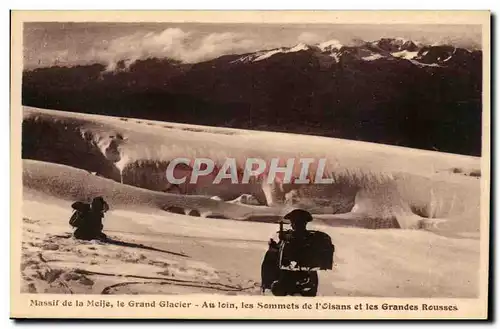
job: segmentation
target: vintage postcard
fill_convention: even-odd
[[[12,75],[11,132],[12,203],[11,230],[11,318],[293,319],[484,319],[488,317],[490,173],[490,12],[484,11],[37,11],[12,11],[11,18]]]

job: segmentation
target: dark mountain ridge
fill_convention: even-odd
[[[23,105],[69,111],[207,125],[309,134],[366,141],[469,155],[481,155],[482,65],[482,52],[444,45],[434,46],[417,44],[409,40],[386,38],[353,46],[344,46],[332,41],[312,46],[303,44],[239,55],[228,55],[196,64],[186,64],[169,59],[150,58],[129,63],[121,60],[111,72],[102,63],[84,66],[41,68],[23,72]]]

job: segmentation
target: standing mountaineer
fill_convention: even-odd
[[[262,290],[270,289],[274,295],[280,296],[293,295],[298,294],[304,296],[316,296],[318,288],[318,270],[327,270],[333,268],[333,261],[334,247],[329,236],[325,233],[318,231],[306,230],[306,224],[314,219],[308,211],[301,209],[295,209],[283,217],[288,220],[289,219],[292,229],[283,231],[283,222],[280,222],[279,239],[279,243],[270,238],[269,244],[269,248],[265,255],[262,265]]]
[[[83,240],[91,240],[95,239],[102,240],[106,240],[107,236],[102,232],[103,228],[102,220],[105,212],[109,210],[109,206],[105,200],[100,196],[93,198],[91,204],[80,202],[76,202],[71,205],[74,211],[70,219],[70,225],[76,228],[74,235],[75,238]]]

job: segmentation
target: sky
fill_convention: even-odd
[[[480,48],[481,40],[481,27],[477,25],[395,25],[385,24],[357,25],[335,24],[247,24],[171,23],[52,23],[25,23],[23,34],[23,59],[25,69],[58,65],[70,66],[79,64],[102,63],[111,68],[120,60],[133,61],[150,57],[166,57],[189,63],[194,63],[215,58],[227,54],[240,54],[285,46],[293,46],[299,43],[314,44],[334,39],[345,45],[352,44],[359,40],[370,41],[385,37],[401,37],[430,44],[441,43],[449,43],[470,48]]]

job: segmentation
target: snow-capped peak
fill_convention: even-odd
[[[281,53],[288,53],[301,51],[306,50],[310,49],[309,48],[306,44],[302,43],[300,43],[290,48],[279,48],[268,51],[261,54],[252,61],[259,61],[270,57],[276,54]]]
[[[269,58],[274,55],[281,53],[289,53],[303,51],[308,50],[311,48],[309,46],[303,43],[300,43],[290,48],[284,47],[282,47],[265,51],[261,51],[256,53],[251,57],[253,58],[245,57],[245,59],[252,61],[260,61]]]
[[[318,48],[322,51],[327,51],[335,49],[339,49],[343,47],[343,46],[338,40],[334,39],[317,44]]]
[[[247,63],[264,61],[278,54],[291,54],[303,52],[311,56],[321,59],[321,65],[330,65],[335,62],[339,64],[343,58],[348,62],[359,61],[375,61],[381,59],[386,59],[391,61],[396,58],[408,60],[413,63],[421,63],[427,66],[438,63],[443,64],[452,62],[452,56],[457,56],[455,47],[451,46],[436,49],[432,46],[423,46],[423,43],[417,42],[402,37],[385,38],[367,42],[361,41],[354,45],[345,46],[335,39],[328,40],[317,44],[311,45],[300,43],[290,47],[280,47],[272,49],[263,50],[248,54],[243,55],[230,63]],[[331,57],[333,60],[328,60],[327,56]],[[461,54],[466,52],[461,50]],[[429,52],[433,53],[428,56]]]
[[[309,46],[303,43],[300,43],[296,45],[288,50],[287,52],[295,52],[304,50],[308,50],[309,48]]]
[[[279,49],[274,49],[269,51],[261,52],[257,54],[256,54],[257,56],[252,60],[255,61],[259,61],[270,57],[276,54],[285,52],[285,50],[281,48],[277,48]]]

